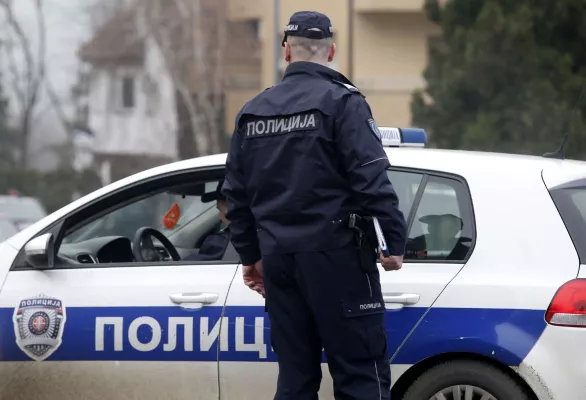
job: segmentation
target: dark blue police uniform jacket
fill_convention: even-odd
[[[182,260],[184,261],[203,261],[222,260],[223,257],[230,242],[231,235],[228,227],[217,233],[209,235],[204,241],[201,246],[198,253],[191,254]]]
[[[386,172],[390,165],[381,143],[380,136],[369,107],[364,98],[345,76],[329,68],[310,62],[296,62],[289,65],[280,84],[264,91],[246,104],[236,118],[236,126],[227,160],[226,177],[222,191],[229,201],[227,217],[231,222],[232,242],[245,265],[254,263],[264,255],[335,249],[347,245],[353,238],[353,231],[347,227],[347,218],[352,213],[378,217],[392,255],[403,255],[405,243],[405,223],[403,215],[398,209],[398,199]]]

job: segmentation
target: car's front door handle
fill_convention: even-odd
[[[406,293],[394,293],[392,294],[383,294],[383,299],[385,303],[399,304],[404,305],[412,305],[418,302],[420,298],[420,294]]]
[[[172,294],[168,296],[173,303],[182,305],[187,304],[199,304],[203,306],[205,304],[213,304],[218,300],[219,296],[217,293],[203,293],[200,292],[196,293],[184,293]]]

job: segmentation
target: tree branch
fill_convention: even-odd
[[[20,103],[19,123],[20,127],[19,137],[20,163],[22,168],[26,168],[28,164],[28,151],[33,113],[38,101],[41,86],[45,77],[46,67],[45,59],[46,53],[46,29],[44,13],[41,0],[35,0],[34,4],[35,8],[38,28],[39,45],[36,61],[33,55],[33,50],[29,39],[14,13],[11,1],[1,0],[0,5],[6,16],[8,27],[17,40],[8,49],[9,61],[9,68],[13,75],[13,81],[14,91]],[[21,76],[18,72],[19,67],[14,52],[16,43],[23,54],[25,71],[21,82]]]

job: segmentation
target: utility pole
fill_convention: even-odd
[[[274,16],[274,37],[275,35],[274,44],[274,83],[278,84],[280,80],[280,67],[281,43],[280,14],[280,0],[273,0]]]
[[[350,81],[353,81],[354,77],[354,41],[354,0],[348,0],[347,7],[348,5],[348,52],[348,56],[347,60],[348,64],[348,69],[347,76]]]

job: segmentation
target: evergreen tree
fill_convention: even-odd
[[[430,46],[429,63],[424,73],[427,84],[424,90],[415,92],[412,101],[413,124],[428,129],[431,144],[439,147],[524,153],[540,155],[558,149],[565,131],[569,132],[565,155],[575,158],[586,158],[586,93],[577,108],[578,100],[586,82],[586,28],[584,21],[586,13],[586,0],[448,0],[442,8],[436,0],[426,0],[425,8],[429,18],[441,26],[442,38]]]

